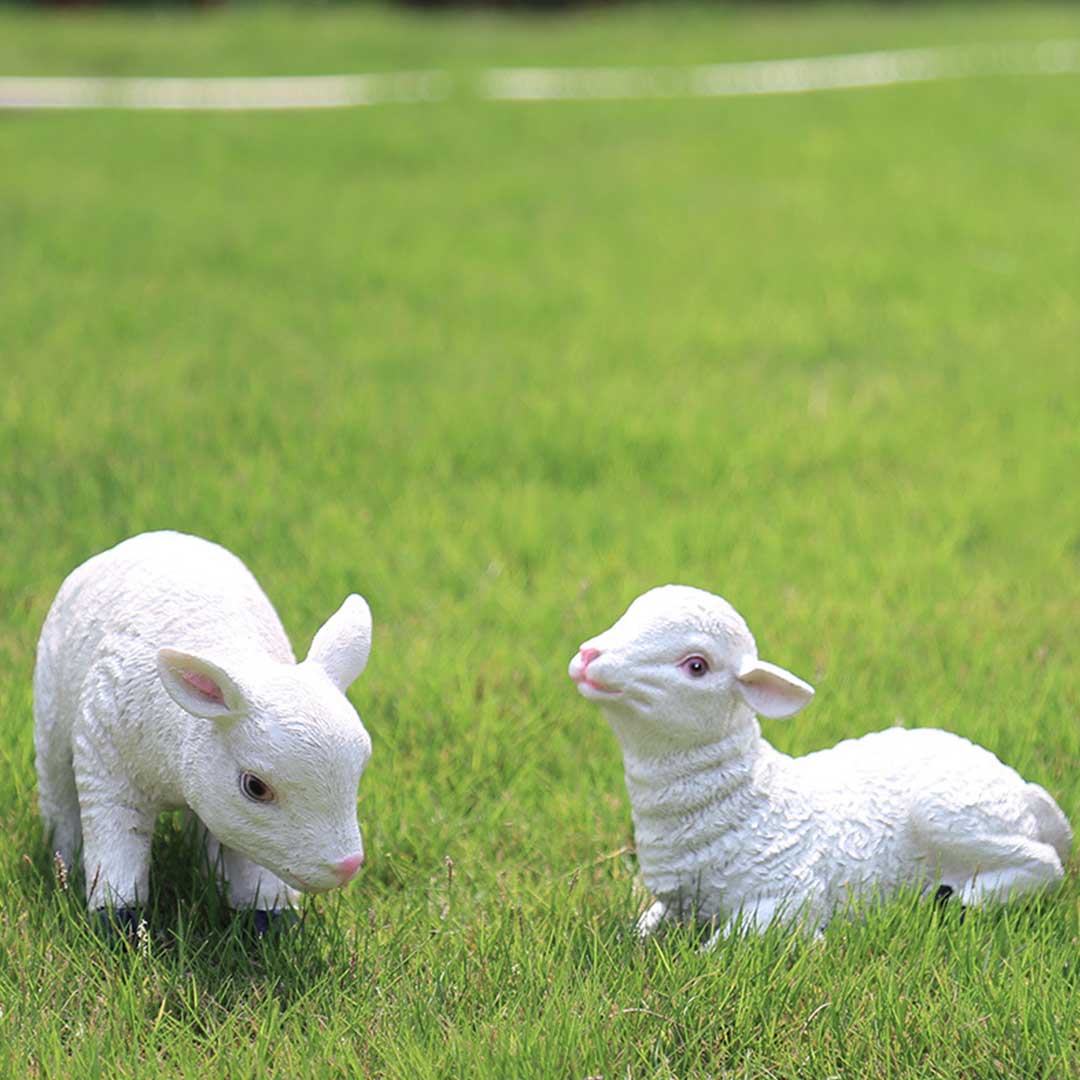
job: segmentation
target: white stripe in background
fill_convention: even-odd
[[[1010,44],[918,49],[833,56],[682,67],[630,68],[515,68],[484,72],[482,96],[497,100],[527,101],[548,100],[642,99],[787,94],[993,75],[1063,74],[1080,72],[1080,41],[1063,40],[1032,44]]]
[[[542,68],[489,69],[478,73],[476,83],[458,88],[466,96],[498,101],[649,99],[786,94],[998,75],[1042,75],[1080,73],[1080,40],[1064,40],[1030,44],[995,44],[918,49],[833,56],[680,67]],[[445,70],[375,74],[296,77],[210,78],[86,78],[0,77],[0,109],[94,109],[253,110],[334,108],[437,101],[453,96],[454,80]]]
[[[35,108],[205,110],[233,111],[357,107],[391,102],[406,103],[440,100],[448,95],[447,78],[442,72],[426,72],[296,77],[212,78],[88,78],[0,77],[0,109],[31,109]]]

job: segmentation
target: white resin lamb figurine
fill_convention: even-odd
[[[935,729],[888,729],[795,759],[777,751],[763,739],[756,716],[783,717],[797,712],[812,698],[813,688],[788,672],[758,658],[755,641],[742,618],[724,599],[697,589],[673,585],[647,591],[609,630],[583,643],[568,670],[582,695],[600,705],[621,744],[641,871],[657,902],[640,918],[639,931],[649,933],[667,919],[719,920],[721,934],[735,926],[759,930],[772,921],[806,917],[808,930],[818,930],[849,896],[894,893],[902,887],[948,887],[966,906],[1017,895],[1061,881],[1071,842],[1070,824],[1052,798],[987,751],[954,734]]]
[[[67,866],[82,851],[89,908],[109,908],[130,925],[134,906],[146,899],[152,833],[160,811],[189,807],[205,825],[212,865],[220,866],[233,908],[254,907],[258,928],[266,929],[270,914],[296,902],[298,890],[320,892],[347,883],[364,860],[355,807],[358,784],[371,752],[370,739],[344,692],[366,666],[371,644],[371,615],[365,600],[353,594],[316,634],[306,661],[298,665],[276,612],[243,562],[217,544],[169,531],[136,536],[85,562],[66,578],[47,616],[40,639],[34,678],[35,741],[41,810],[55,850]]]

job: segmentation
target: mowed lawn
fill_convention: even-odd
[[[819,696],[799,717],[762,725],[776,746],[797,754],[896,723],[944,726],[982,743],[1049,791],[1080,824],[1080,76],[1002,78],[759,99],[499,105],[457,95],[444,104],[285,114],[0,113],[0,1071],[15,1076],[889,1077],[1064,1078],[1080,1075],[1080,891],[1075,854],[1058,893],[1004,911],[936,912],[910,897],[838,920],[818,943],[774,931],[702,954],[690,931],[639,944],[630,932],[641,905],[619,749],[598,712],[577,696],[564,671],[573,652],[650,586],[676,580],[722,593],[745,614],[764,656],[811,680]],[[135,949],[100,942],[87,931],[77,883],[57,882],[36,818],[31,689],[35,642],[49,602],[69,569],[125,536],[162,527],[218,539],[246,560],[276,605],[299,653],[349,590],[368,596],[377,622],[371,665],[350,693],[375,742],[358,803],[369,861],[351,888],[308,902],[302,932],[257,943],[197,873],[177,822],[161,823],[146,937]],[[1067,6],[627,8],[553,19],[407,14],[377,8],[55,16],[0,11],[0,74],[279,74],[538,63],[685,63],[974,41],[1080,37],[1080,10]]]

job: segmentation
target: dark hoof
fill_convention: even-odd
[[[944,910],[950,899],[954,896],[955,890],[949,885],[941,884],[935,893],[933,899],[935,907],[939,910]],[[959,921],[963,923],[967,909],[961,905],[959,908]]]
[[[299,924],[300,920],[299,915],[291,909],[273,911],[257,910],[253,911],[253,927],[257,937],[276,937],[290,930]]]
[[[139,909],[126,907],[116,908],[102,907],[92,912],[91,921],[100,936],[107,940],[116,940],[120,939],[132,942],[136,940],[138,928],[141,920]]]

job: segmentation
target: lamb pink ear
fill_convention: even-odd
[[[370,653],[372,638],[372,618],[369,606],[361,596],[353,593],[316,633],[305,662],[316,664],[324,670],[332,682],[344,693],[366,667]]]
[[[736,685],[745,700],[757,714],[770,718],[781,718],[791,716],[803,708],[813,698],[814,690],[809,684],[782,668],[754,657],[747,657],[738,672]]]
[[[206,719],[218,719],[237,716],[245,712],[246,698],[236,683],[221,667],[201,657],[169,648],[160,648],[157,658],[158,673],[165,690],[178,705],[193,716]]]

